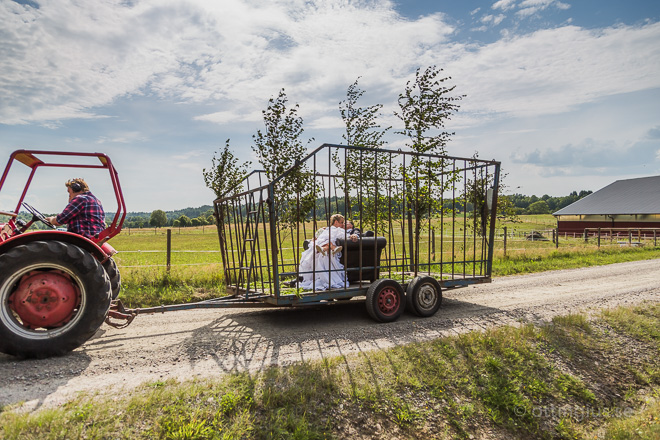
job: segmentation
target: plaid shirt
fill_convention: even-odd
[[[69,232],[73,232],[88,238],[95,238],[102,231],[106,228],[105,221],[105,213],[99,200],[90,192],[85,192],[73,198],[66,207],[63,212],[56,216],[57,223],[66,224]]]

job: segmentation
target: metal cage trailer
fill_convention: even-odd
[[[419,316],[432,316],[441,306],[443,289],[451,289],[491,281],[500,163],[495,161],[350,146],[324,144],[280,175],[270,177],[267,171],[254,171],[231,193],[214,201],[224,273],[228,296],[199,303],[142,309],[140,313],[191,308],[288,306],[293,307],[329,305],[356,299],[364,300],[370,317],[380,322],[395,321],[405,309]],[[330,216],[340,214],[363,230],[356,237],[344,228],[331,228]],[[324,232],[338,251],[319,249],[316,245]]]

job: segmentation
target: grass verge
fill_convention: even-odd
[[[520,253],[513,253],[506,256],[496,255],[493,261],[493,276],[501,276],[540,272],[554,270],[579,268],[625,262],[660,258],[660,248],[637,248],[624,247],[620,248],[593,248],[562,250],[550,250]]]
[[[611,309],[592,319],[581,315],[562,316],[541,327],[528,324],[460,335],[383,350],[265,370],[255,373],[235,373],[213,380],[182,382],[166,381],[146,384],[126,397],[111,398],[86,394],[60,407],[24,415],[17,406],[0,411],[0,439],[125,438],[199,439],[262,438],[301,439],[354,438],[380,438],[601,439],[657,439],[660,434],[660,368],[656,362],[660,352],[660,303],[650,303],[639,307]]]
[[[225,296],[224,278],[220,267],[179,268],[174,268],[169,272],[160,268],[151,268],[122,270],[122,288],[120,296],[124,304],[130,307],[150,307],[162,305],[186,303]]]

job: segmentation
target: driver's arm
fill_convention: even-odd
[[[47,220],[52,224],[56,226],[62,226],[62,224],[58,222],[57,223],[57,218],[56,216],[52,216],[50,217],[46,217]]]
[[[68,223],[74,218],[83,210],[85,202],[84,198],[78,197],[74,197],[67,205],[63,211],[56,216],[48,218],[55,220],[50,222],[56,226],[60,226]]]

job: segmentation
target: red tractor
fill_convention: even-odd
[[[12,153],[0,181],[0,197],[4,188],[12,165],[17,162],[28,167],[28,178],[13,211],[0,211],[0,352],[21,357],[38,358],[64,354],[80,346],[95,334],[106,318],[112,301],[117,297],[120,287],[120,275],[112,256],[117,252],[106,242],[120,232],[127,212],[117,173],[109,157],[104,154],[21,150]],[[117,211],[111,224],[94,240],[55,228],[41,213],[24,201],[36,171],[42,167],[82,168],[108,170],[117,203]],[[22,205],[32,216],[28,222],[17,217]],[[38,220],[50,228],[45,230],[27,230]]]

